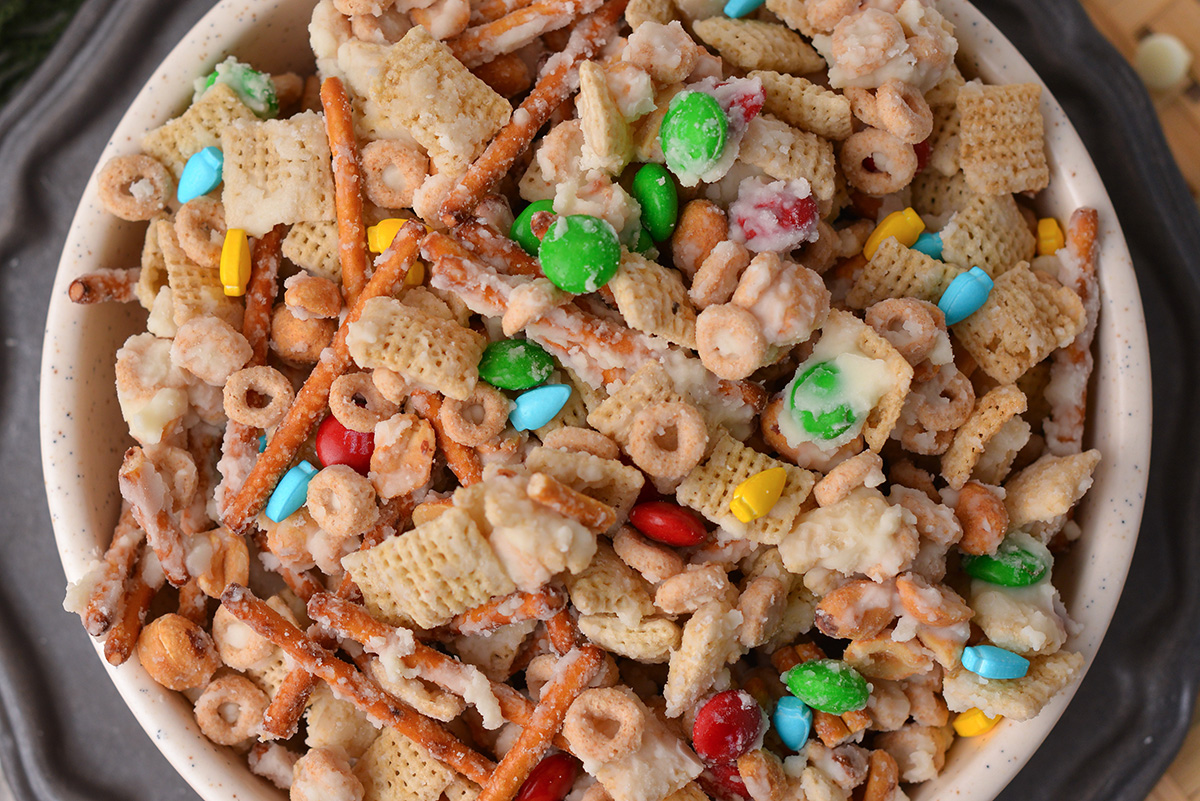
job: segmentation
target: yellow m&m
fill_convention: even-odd
[[[762,471],[739,484],[730,502],[730,509],[737,519],[744,523],[748,523],[769,513],[780,499],[788,476],[784,468],[778,467]]]

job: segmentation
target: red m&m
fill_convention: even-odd
[[[741,690],[726,690],[715,695],[707,701],[697,714],[693,726],[693,748],[703,761],[710,765],[733,762],[753,748],[766,731],[766,720],[761,708],[750,694]]]
[[[708,535],[703,522],[696,514],[673,503],[662,501],[653,501],[635,505],[630,513],[630,521],[637,530],[644,535],[665,544],[683,547],[697,545],[705,541]]]
[[[315,440],[315,447],[318,458],[324,468],[338,464],[348,466],[360,474],[366,476],[370,469],[370,461],[374,448],[374,433],[358,433],[345,427],[332,415],[328,415],[318,428]]]
[[[517,794],[515,801],[562,801],[572,788],[580,766],[577,760],[565,753],[556,753],[544,757],[525,780]]]

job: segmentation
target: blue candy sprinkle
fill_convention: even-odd
[[[811,709],[801,700],[795,696],[785,695],[778,700],[773,715],[773,723],[780,738],[787,747],[795,751],[800,751],[808,740],[811,730],[813,714]]]
[[[552,384],[540,386],[525,392],[516,398],[514,408],[510,414],[510,421],[516,430],[520,431],[540,428],[552,420],[564,406],[571,394],[571,386],[562,384]]]
[[[290,469],[285,474],[276,487],[266,507],[266,514],[269,519],[277,523],[283,521],[306,503],[308,486],[311,479],[319,471],[307,461],[301,461]]]
[[[1025,676],[1030,665],[1029,660],[1010,651],[991,645],[980,645],[965,648],[961,660],[964,668],[986,679],[1017,679]]]
[[[186,203],[198,197],[205,195],[214,189],[223,181],[223,153],[219,148],[209,146],[191,156],[186,164],[178,184],[177,197],[180,203]]]
[[[266,433],[265,432],[260,435],[258,442],[258,449],[259,453],[265,452],[267,441]]]
[[[724,8],[725,15],[730,18],[740,18],[750,13],[762,5],[765,0],[729,0]]]
[[[938,307],[943,311],[948,325],[952,325],[964,320],[984,305],[993,286],[993,280],[980,267],[972,267],[968,272],[961,274],[954,279],[944,293],[938,303]]]
[[[939,233],[921,233],[911,249],[918,251],[934,259],[941,260],[943,255],[943,244]]]

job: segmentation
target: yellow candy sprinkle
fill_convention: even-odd
[[[882,242],[890,237],[894,237],[905,247],[912,247],[926,227],[922,219],[914,209],[910,207],[901,211],[891,213],[880,222],[867,240],[863,250],[863,257],[871,259]]]
[[[1037,252],[1039,256],[1052,255],[1065,246],[1065,240],[1063,232],[1057,220],[1053,218],[1043,218],[1038,220],[1037,227]]]
[[[982,735],[988,732],[1001,720],[1002,716],[989,717],[977,708],[973,708],[958,715],[953,722],[953,726],[958,735],[964,737],[973,737]]]
[[[242,229],[229,229],[225,236],[220,263],[220,278],[225,296],[244,296],[251,272],[251,256],[247,234]]]
[[[413,263],[405,276],[404,285],[410,287],[417,286],[423,283],[425,275],[425,268],[424,263],[418,260]]]
[[[730,509],[737,519],[744,523],[748,523],[769,513],[780,498],[788,475],[783,467],[779,467],[762,471],[739,484],[730,503]]]
[[[369,227],[367,233],[368,247],[371,252],[382,253],[388,248],[400,230],[407,221],[402,219],[390,218],[382,221],[374,226]]]

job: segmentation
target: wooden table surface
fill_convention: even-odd
[[[1150,33],[1169,33],[1179,38],[1195,55],[1188,78],[1181,86],[1168,93],[1154,93],[1154,100],[1169,143],[1194,196],[1200,196],[1200,0],[1081,0],[1098,29],[1109,38],[1126,58],[1132,59],[1140,39]],[[1166,774],[1146,801],[1200,801],[1200,708],[1193,717],[1191,730],[1180,752]]]

